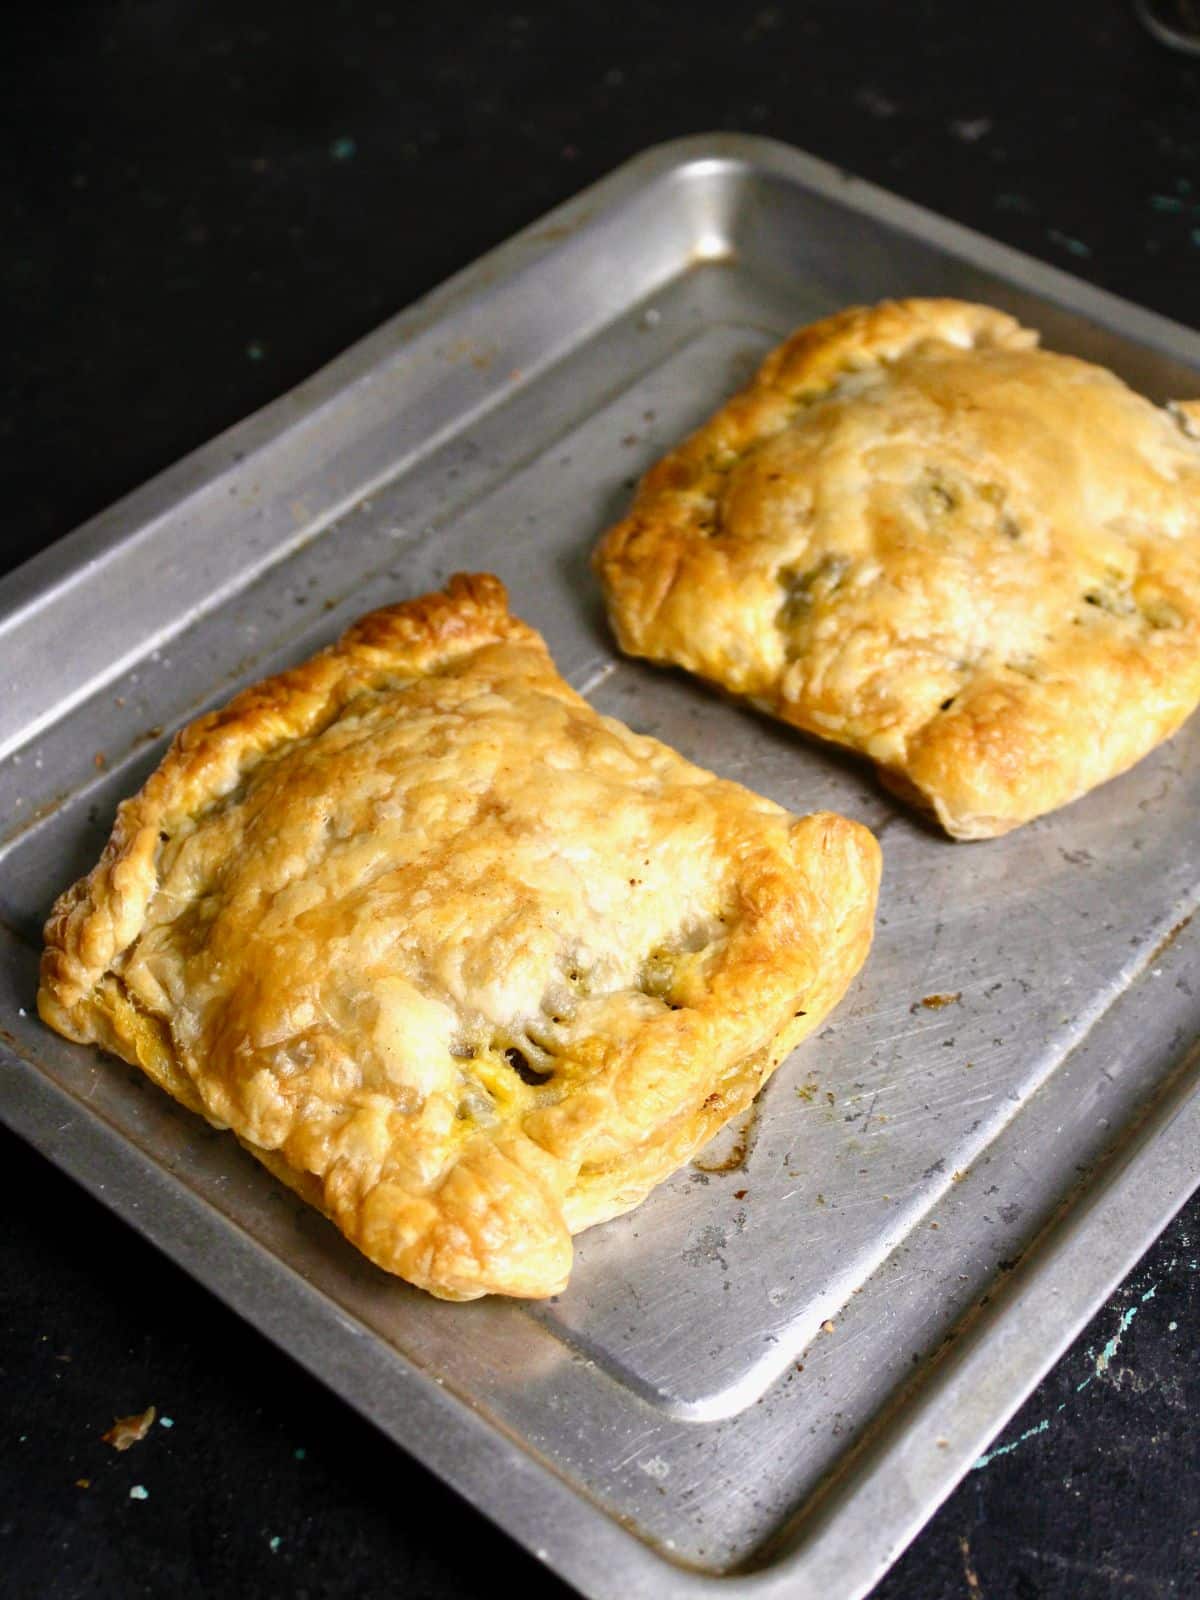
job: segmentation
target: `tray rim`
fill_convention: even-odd
[[[832,1495],[819,1490],[792,1540],[784,1529],[781,1553],[767,1565],[727,1575],[681,1567],[601,1511],[558,1471],[397,1353],[189,1189],[186,1184],[22,1058],[15,1041],[0,1029],[0,1116],[12,1128],[488,1516],[584,1593],[687,1597],[714,1591],[769,1596],[807,1592],[813,1565],[836,1539],[841,1511],[865,1496],[875,1504],[852,1549],[836,1562],[838,1592],[853,1600],[867,1593],[973,1463],[971,1450],[946,1451],[922,1467],[923,1493],[900,1517],[888,1503],[889,1475],[904,1465],[910,1435],[884,1432],[839,1466]],[[698,134],[652,147],[522,230],[361,339],[297,386],[200,447],[0,579],[0,630],[27,609],[46,605],[57,588],[227,469],[232,445],[261,449],[337,395],[401,332],[448,319],[593,228],[630,198],[666,176],[765,171],[919,238],[1145,345],[1200,367],[1200,334],[778,141],[743,134]],[[985,1436],[997,1433],[1200,1181],[1200,1056],[1192,1054],[1157,1088],[1150,1109],[1030,1249],[1029,1257],[923,1380],[913,1413],[932,1419],[946,1404],[985,1411]],[[1034,1357],[980,1403],[977,1363],[986,1334],[1017,1313],[1041,1331],[1023,1341]],[[332,1374],[320,1340],[331,1328],[359,1343],[354,1371],[341,1360]],[[365,1369],[403,1400],[385,1421],[361,1392]],[[702,252],[710,259],[737,255],[737,237],[726,237],[724,251],[709,238]],[[247,1302],[266,1274],[274,1292],[267,1311]],[[1113,1216],[1125,1216],[1124,1228],[1102,1226],[1098,1250],[1091,1234]],[[1071,1272],[1069,1296],[1055,1280],[1065,1267]],[[1200,947],[1194,928],[1180,943]]]

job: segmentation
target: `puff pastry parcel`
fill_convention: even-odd
[[[573,1232],[632,1207],[750,1100],[780,1058],[834,1006],[869,949],[879,868],[878,846],[864,827],[834,815],[795,816],[594,711],[558,677],[541,637],[508,613],[503,586],[492,576],[457,577],[442,592],[366,616],[335,646],[186,727],[141,792],[123,804],[100,864],[58,900],[48,924],[38,1008],[54,1029],[133,1061],[186,1106],[234,1132],[269,1168],[324,1211],[376,1263],[445,1298],[551,1295],[567,1282]]]
[[[629,516],[608,533],[595,555],[616,633],[626,651],[689,668],[810,733],[865,753],[900,793],[933,811],[949,833],[964,840],[998,834],[1069,801],[1131,765],[1178,728],[1200,700],[1200,403],[1159,410],[1100,367],[1037,349],[1037,335],[994,309],[947,300],[911,300],[849,310],[798,331],[769,356],[750,385],[645,477]]]

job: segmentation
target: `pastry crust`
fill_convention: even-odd
[[[595,558],[618,639],[626,651],[688,668],[804,730],[866,754],[895,789],[932,812],[956,839],[991,837],[1072,800],[1134,763],[1178,728],[1200,700],[1200,407],[1194,402],[1159,410],[1102,368],[1036,348],[1038,335],[991,308],[946,300],[908,300],[848,310],[796,332],[767,358],[752,383],[645,477],[629,515],[604,537]]]
[[[541,637],[510,615],[498,579],[458,575],[444,591],[364,617],[332,648],[183,729],[141,792],[123,804],[101,862],[59,899],[48,922],[38,1010],[51,1027],[135,1062],[183,1104],[234,1133],[380,1265],[445,1298],[552,1295],[567,1282],[573,1231],[632,1207],[749,1100],[782,1057],[838,1000],[869,949],[879,869],[878,845],[862,826],[827,813],[798,818],[597,713],[559,678]]]

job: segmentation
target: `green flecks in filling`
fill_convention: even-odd
[[[655,998],[665,999],[670,991],[674,976],[677,957],[675,952],[660,949],[650,953],[644,962],[639,976],[637,985],[641,992]]]
[[[1006,669],[1032,681],[1039,681],[1042,676],[1042,670],[1040,665],[1035,659],[1027,657],[1020,657],[1005,662]]]
[[[1098,586],[1084,592],[1083,599],[1085,604],[1113,616],[1127,617],[1136,613],[1137,607],[1132,597],[1127,591]]]
[[[1156,631],[1177,629],[1183,626],[1185,619],[1175,606],[1164,600],[1154,600],[1143,603],[1141,608],[1142,614],[1149,627]]]
[[[935,467],[928,467],[912,489],[917,504],[925,520],[931,522],[949,515],[960,508],[963,502],[962,488],[945,472]]]
[[[851,565],[850,558],[828,552],[812,566],[802,569],[786,567],[779,569],[777,579],[784,593],[784,599],[777,616],[777,625],[786,630],[806,623],[815,604],[830,598],[841,585]]]

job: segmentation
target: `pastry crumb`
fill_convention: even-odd
[[[920,1007],[933,1010],[941,1009],[961,1001],[961,991],[949,993],[935,993],[925,996],[910,1008],[914,1012]]]
[[[102,1435],[102,1440],[120,1452],[124,1452],[145,1438],[156,1418],[156,1409],[152,1404],[142,1414],[133,1414],[115,1420],[111,1428]]]

